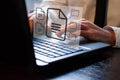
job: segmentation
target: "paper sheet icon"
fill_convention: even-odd
[[[42,8],[38,7],[35,7],[35,13],[34,11],[35,16],[34,21],[33,34],[34,37],[38,37],[42,35],[44,35],[45,31],[45,12]]]
[[[63,41],[66,39],[66,35],[67,25],[67,17],[66,16],[61,9],[55,8],[48,8],[47,11],[47,16],[46,23],[46,27],[51,26],[50,27],[50,29],[48,29],[46,28],[46,36],[52,38]],[[61,26],[62,27],[65,28],[65,31],[61,37],[56,36],[56,31],[60,31]]]

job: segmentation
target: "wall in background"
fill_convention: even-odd
[[[34,3],[37,3],[43,1],[41,0],[25,0],[27,9],[27,12],[29,12],[29,11],[34,9]]]

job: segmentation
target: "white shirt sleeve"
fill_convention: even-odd
[[[115,47],[120,48],[120,28],[118,27],[110,26],[113,30],[115,32],[116,42]]]

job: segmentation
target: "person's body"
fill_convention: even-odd
[[[42,4],[40,6],[43,8],[47,6],[48,7],[55,4],[60,5],[69,5],[67,4],[74,6],[81,6],[84,7],[83,18],[86,18],[81,20],[80,20],[81,22],[79,23],[79,20],[77,23],[80,24],[81,26],[80,30],[73,31],[73,34],[80,36],[82,36],[91,40],[104,42],[113,45],[111,46],[119,47],[120,49],[120,37],[119,39],[120,28],[108,26],[103,27],[105,28],[100,28],[100,27],[96,25],[92,22],[94,17],[94,13],[92,16],[91,18],[90,13],[88,15],[87,12],[93,10],[93,14],[94,12],[94,9],[93,8],[95,4],[95,0],[93,4],[92,2],[93,5],[91,5],[91,1],[86,2],[86,0],[81,0],[83,1],[82,4],[83,5],[79,5],[82,3],[80,1],[76,0],[43,0]],[[33,26],[33,23],[31,19],[33,19],[33,14],[34,16],[33,12],[32,15],[31,13],[29,17],[30,21],[30,26]],[[62,29],[60,29],[62,30],[56,33],[59,37],[64,31],[64,28]],[[70,24],[69,23],[68,28],[72,25],[72,26],[74,25]],[[72,37],[70,34],[68,37]],[[32,31],[32,28],[31,29]]]

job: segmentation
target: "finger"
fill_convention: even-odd
[[[71,24],[70,26],[70,22],[67,27],[68,28],[63,27],[65,28],[58,29],[60,30],[56,32],[56,35],[59,37],[64,33],[71,30],[69,29],[72,28],[73,28]]]
[[[60,30],[56,32],[56,35],[59,37],[64,33],[66,29],[65,28],[61,28]]]
[[[70,38],[77,36],[82,36],[87,37],[88,36],[88,32],[85,30],[78,30],[72,33],[67,34],[67,37]]]
[[[28,13],[28,18],[30,18],[34,15],[35,17],[35,11],[34,11],[30,13]]]
[[[87,37],[88,33],[86,30],[80,30],[80,36],[82,36]]]
[[[90,27],[91,26],[88,21],[82,21],[81,24],[81,30],[88,30]]]
[[[68,25],[67,30],[68,32],[72,32],[80,29],[81,27],[81,23],[79,22],[80,23],[76,22],[69,22],[72,23]]]
[[[71,22],[67,24],[67,28],[65,28],[65,27],[60,29],[60,31],[58,31],[57,30],[56,35],[60,37],[64,32],[65,34],[65,30],[67,32],[73,32],[80,29],[80,24],[76,22]]]
[[[77,36],[80,36],[81,30],[77,30],[77,31],[67,34],[68,39],[69,38]]]
[[[33,20],[29,20],[30,31],[32,32],[33,30]]]
[[[47,28],[47,31],[51,31],[51,26],[44,26],[46,30]]]

